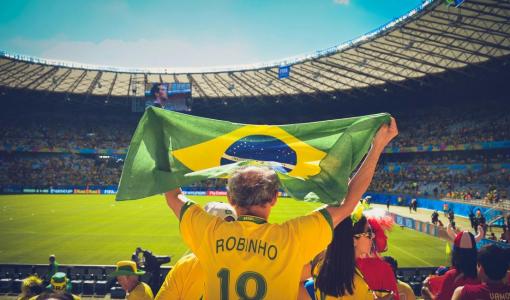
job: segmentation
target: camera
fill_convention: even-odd
[[[153,292],[157,293],[161,284],[160,279],[161,269],[161,265],[167,263],[171,262],[171,256],[166,256],[154,255],[151,250],[146,250],[138,246],[132,256],[132,261],[136,262],[138,268],[145,270],[148,276],[148,283],[151,288]]]

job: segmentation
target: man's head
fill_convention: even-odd
[[[50,285],[47,286],[47,288],[53,290],[54,292],[61,293],[67,292],[68,288],[68,278],[67,278],[65,273],[61,272],[57,272],[51,277],[50,281]]]
[[[493,281],[500,281],[506,276],[509,262],[507,255],[504,250],[500,247],[494,244],[490,244],[481,248],[478,254],[477,259],[477,267],[479,275],[484,282],[487,278]]]
[[[116,263],[117,267],[115,271],[110,274],[110,277],[116,277],[119,283],[125,291],[130,291],[138,284],[139,280],[139,276],[146,273],[143,271],[138,271],[136,263],[132,261],[120,261]]]
[[[128,292],[132,290],[139,282],[139,280],[138,276],[130,275],[120,275],[122,276],[117,276],[117,280],[118,282],[125,291]]]
[[[154,83],[152,86],[151,90],[151,94],[155,99],[166,100],[168,99],[167,90],[166,86],[160,83]]]
[[[241,168],[235,171],[229,179],[227,186],[227,196],[230,202],[233,206],[247,209],[253,206],[259,206],[264,207],[269,204],[271,206],[275,204],[278,192],[279,183],[277,175],[272,169],[265,167],[260,167],[248,166],[250,167]]]
[[[56,259],[55,257],[56,256],[52,254],[52,255],[49,256],[49,261],[50,263],[54,263]]]

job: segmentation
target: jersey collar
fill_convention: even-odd
[[[256,216],[246,215],[242,215],[238,217],[237,221],[247,221],[252,222],[258,224],[263,224],[268,222],[264,219]]]

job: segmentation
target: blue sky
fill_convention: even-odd
[[[41,0],[35,1],[11,0],[2,2],[0,13],[0,50],[46,58],[92,64],[122,67],[200,67],[246,64],[271,61],[308,53],[336,45],[361,35],[418,6],[422,0],[301,0],[286,1],[276,0],[223,0],[195,1],[147,0],[143,1],[99,0]]]

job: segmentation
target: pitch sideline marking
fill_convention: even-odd
[[[429,266],[434,266],[434,265],[414,255],[402,249],[402,248],[395,245],[391,245],[392,249],[395,248],[396,248],[400,251],[407,255],[416,259],[428,265]]]

